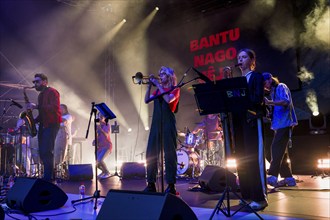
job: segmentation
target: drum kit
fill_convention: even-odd
[[[30,148],[30,141],[31,143],[30,137],[26,134],[25,130],[25,126],[21,126],[19,129],[13,128],[8,128],[6,132],[0,133],[0,162],[1,160],[0,167],[0,175],[9,176],[9,175],[20,176],[26,176],[30,171],[30,151],[25,149]]]
[[[24,117],[22,117],[22,113],[27,113],[23,112],[18,116],[8,116],[6,115],[9,109],[13,106],[15,106],[21,109],[23,106],[12,99],[7,99],[3,102],[10,102],[10,104],[5,103],[4,111],[0,117],[1,122],[4,124],[12,124],[6,122],[11,118],[16,120],[16,127],[12,127],[8,126],[8,128],[0,127],[0,176],[27,176],[34,177],[39,176],[39,158],[37,138],[30,136],[30,127],[26,126],[24,122]],[[26,97],[25,90],[28,89],[32,89],[26,85],[22,84],[17,84],[9,83],[5,81],[0,81],[0,87],[6,87],[10,89],[24,89],[24,94]],[[3,118],[9,118],[8,120],[4,121]],[[38,161],[33,163],[30,161]]]
[[[7,172],[9,168],[13,163],[14,159],[13,154],[14,156],[14,149],[13,145],[15,141],[15,137],[8,133],[0,133],[0,147],[1,151],[0,158],[1,163],[0,164],[1,175]]]
[[[1,175],[4,174],[10,173],[10,174],[14,173],[12,171],[17,167],[13,166],[15,165],[15,150],[14,145],[16,142],[16,136],[8,132],[4,133],[0,133],[0,147],[1,151],[0,158],[1,162],[0,165]]]
[[[177,152],[176,150],[177,158],[177,175],[181,176],[190,177],[198,177],[204,169],[205,165],[214,164],[212,165],[217,165],[217,161],[215,161],[220,159],[213,155],[217,155],[218,149],[218,144],[209,145],[212,143],[218,143],[220,139],[217,134],[214,140],[206,140],[205,133],[203,129],[195,134],[190,132],[188,128],[186,133],[178,131],[179,142]],[[185,139],[183,141],[180,140],[180,137]],[[217,132],[218,135],[221,132]]]

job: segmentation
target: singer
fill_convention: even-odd
[[[148,184],[144,191],[147,192],[156,192],[156,177],[158,172],[159,156],[161,152],[161,146],[164,146],[164,151],[166,176],[165,176],[168,186],[164,193],[170,193],[176,195],[176,188],[175,188],[177,169],[177,157],[176,153],[177,145],[177,133],[175,113],[177,109],[180,96],[180,92],[179,88],[172,89],[176,86],[177,82],[174,70],[168,67],[162,66],[159,71],[160,82],[151,74],[150,79],[145,96],[145,102],[148,103],[148,100],[167,91],[174,90],[170,92],[160,96],[154,99],[154,107],[152,120],[146,153],[147,169],[147,180]],[[156,89],[152,94],[151,92],[152,84]],[[164,143],[160,143],[162,139]]]
[[[243,199],[249,202],[250,207],[255,210],[261,210],[268,206],[267,197],[266,170],[264,156],[263,136],[262,134],[263,130],[262,121],[264,113],[264,89],[263,78],[261,73],[256,72],[256,56],[253,50],[246,48],[239,51],[237,58],[238,63],[241,64],[240,67],[242,76],[246,78],[248,84],[249,100],[250,101],[249,108],[244,114],[238,113],[233,113],[233,124],[235,140],[235,156],[237,163],[237,171],[239,178],[240,190]]]
[[[60,123],[62,122],[60,107],[60,96],[59,92],[55,89],[48,86],[48,79],[46,75],[42,73],[36,73],[33,81],[35,89],[39,92],[38,99],[38,105],[31,103],[26,104],[27,109],[37,109],[39,113],[36,119],[35,118],[36,123],[39,123],[38,137],[39,153],[44,166],[44,174],[43,179],[50,182],[54,181],[54,149],[56,136],[60,127]]]
[[[289,88],[283,83],[280,83],[279,80],[270,73],[265,72],[264,74],[263,72],[265,93],[269,93],[270,99],[264,98],[266,104],[272,108],[271,115],[271,129],[274,130],[274,135],[271,147],[271,156],[270,167],[268,171],[268,175],[271,175],[267,179],[268,184],[276,187],[281,186],[296,186],[296,182],[292,175],[291,165],[288,161],[289,157],[288,150],[289,143],[292,144],[291,140],[292,130],[294,126],[298,125],[297,119],[294,108]],[[284,179],[278,182],[278,174]]]

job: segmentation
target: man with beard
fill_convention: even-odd
[[[39,123],[38,137],[38,141],[40,158],[43,163],[44,167],[44,174],[43,179],[51,182],[54,178],[54,148],[56,136],[60,126],[61,121],[62,123],[60,108],[60,97],[59,92],[55,89],[48,86],[48,79],[46,75],[42,73],[36,73],[33,81],[35,89],[39,92],[38,99],[38,104],[31,103],[27,103],[27,109],[38,109],[39,114],[35,120],[36,123]]]

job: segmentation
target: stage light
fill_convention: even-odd
[[[310,133],[313,134],[325,134],[326,132],[326,117],[321,113],[317,114],[319,115],[314,116],[314,115],[310,117],[309,121]]]
[[[146,168],[147,165],[146,160],[141,159],[141,160],[136,161],[140,164],[143,164]]]
[[[146,131],[149,131],[150,128],[147,126],[145,128]]]
[[[323,170],[329,170],[330,168],[330,159],[318,159],[317,164],[317,168]]]
[[[159,7],[155,7],[155,10],[158,11],[159,9]]]
[[[129,133],[132,132],[132,128],[128,128],[128,131]]]
[[[315,111],[311,114],[314,116],[318,116],[319,114],[319,112],[317,111]]]
[[[128,21],[125,19],[123,19],[122,22],[125,23]]]
[[[229,171],[233,173],[237,173],[237,166],[236,159],[232,158],[228,158],[226,162],[226,167],[228,170]]]
[[[317,170],[318,170],[320,171],[316,173],[320,173],[317,175],[319,175],[323,178],[329,177],[330,165],[330,161],[329,156],[328,158],[318,159],[317,162]],[[329,186],[328,184],[330,183],[327,183],[327,186]]]
[[[232,159],[227,159],[227,163],[226,164],[227,168],[236,168],[237,167],[236,160],[237,159],[234,159],[230,158]]]

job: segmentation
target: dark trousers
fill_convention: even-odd
[[[292,174],[291,165],[288,161],[289,157],[288,152],[288,146],[290,127],[285,127],[287,128],[282,128],[275,131],[272,144],[271,147],[271,158],[270,167],[267,174],[278,177],[279,173],[282,178],[288,177],[292,177]]]
[[[177,143],[177,137],[176,120],[174,115],[171,111],[168,105],[165,101],[161,103],[157,98],[154,102],[154,109],[152,122],[150,131],[146,153],[147,167],[147,182],[151,183],[155,183],[158,171],[158,165],[163,166],[159,162],[161,161],[159,156],[161,153],[161,146],[165,147],[164,148],[165,170],[165,178],[168,184],[172,184],[176,183],[177,167],[177,157],[176,153]]]
[[[247,122],[246,116],[238,115],[233,120],[234,124],[235,142],[235,155],[237,162],[237,168],[239,179],[241,193],[243,199],[248,200],[252,200],[256,202],[263,201],[267,199],[266,177],[266,172],[264,164],[264,154],[263,147],[261,141],[258,136],[258,128],[257,119]]]
[[[38,136],[39,150],[40,158],[43,163],[44,167],[44,175],[43,179],[47,181],[51,181],[54,177],[54,149],[56,136],[60,126],[59,124],[53,124],[46,128],[42,127],[42,124],[39,128]]]

